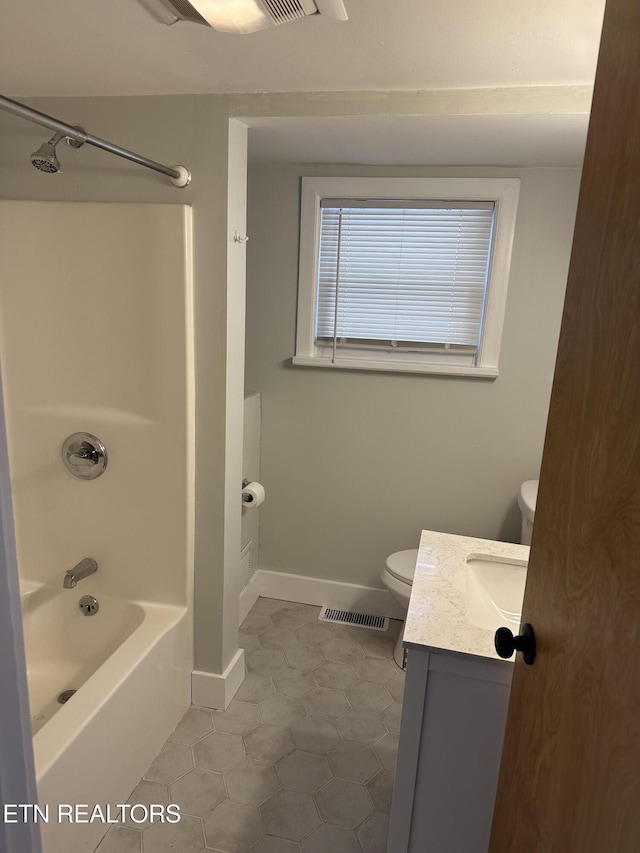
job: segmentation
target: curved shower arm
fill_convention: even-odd
[[[191,172],[184,166],[169,167],[88,133],[87,132],[4,96],[0,95],[0,108],[29,121],[39,124],[75,141],[80,144],[86,143],[161,173],[169,177],[174,185],[181,188],[187,186],[191,181]]]

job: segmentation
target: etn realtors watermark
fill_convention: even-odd
[[[175,824],[181,821],[180,808],[177,804],[136,804],[97,805],[81,804],[59,804],[55,806],[31,804],[2,804],[2,816],[4,824],[33,823],[56,823],[85,824],[89,823],[120,824],[128,820],[135,824],[152,823],[164,823]]]

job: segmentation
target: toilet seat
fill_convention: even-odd
[[[400,581],[409,585],[412,585],[414,578],[418,553],[418,549],[410,549],[393,553],[387,558],[386,563],[387,571],[395,578]]]

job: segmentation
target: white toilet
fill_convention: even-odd
[[[381,580],[401,606],[406,613],[408,609],[410,596],[415,572],[418,553],[418,549],[410,549],[391,554],[387,559],[385,567],[381,570]],[[401,632],[394,650],[394,659],[398,666],[404,668],[403,632]]]
[[[518,503],[521,511],[521,544],[530,545],[537,499],[538,485],[539,480],[529,480],[522,483],[518,499]]]
[[[405,611],[408,609],[417,560],[418,549],[410,549],[391,554],[387,559],[385,567],[381,570],[381,580]],[[522,514],[521,527],[521,544],[530,545],[536,505],[538,486],[538,480],[530,480],[522,483],[518,499],[518,503]],[[402,669],[404,665],[403,633],[401,632],[394,650],[394,660]]]

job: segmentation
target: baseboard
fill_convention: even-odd
[[[338,609],[351,610],[398,619],[405,619],[406,613],[388,590],[316,578],[260,569],[256,573],[259,577],[259,596],[315,605],[327,605]]]
[[[193,670],[191,683],[192,691],[192,705],[220,710],[226,709],[244,680],[245,674],[244,650],[239,648],[232,660],[222,674]]]
[[[240,594],[239,607],[239,624],[243,624],[242,623],[260,596],[260,587],[261,585],[260,572],[256,571],[252,576],[249,582]]]

